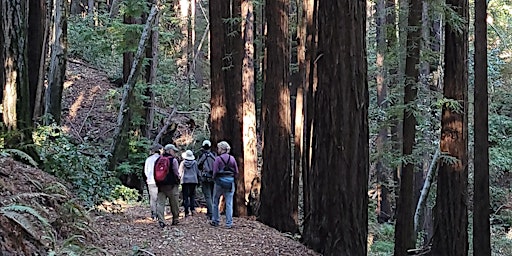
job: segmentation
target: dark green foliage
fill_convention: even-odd
[[[115,174],[105,170],[106,163],[105,152],[99,151],[91,146],[87,142],[77,143],[73,143],[71,139],[64,134],[59,127],[52,125],[38,128],[35,135],[35,141],[43,162],[42,168],[47,172],[71,184],[78,199],[87,206],[91,207],[102,202],[110,197],[111,192],[115,186],[119,181]]]

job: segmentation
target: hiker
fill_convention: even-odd
[[[195,207],[195,193],[196,187],[199,182],[200,173],[198,167],[197,161],[195,159],[193,152],[190,150],[186,150],[182,155],[183,160],[180,164],[179,168],[179,172],[181,179],[183,202],[185,210],[185,217],[192,215],[194,215]]]
[[[151,218],[155,221],[157,218],[156,210],[157,206],[157,199],[158,189],[154,177],[154,168],[156,160],[160,157],[161,152],[163,148],[161,144],[154,144],[150,149],[150,156],[145,160],[144,171],[146,177],[146,181],[148,189],[149,199],[151,214]]]
[[[233,202],[233,197],[235,190],[235,179],[238,174],[238,167],[235,158],[229,154],[231,147],[226,141],[220,141],[217,145],[219,156],[216,157],[213,166],[214,191],[213,198],[213,216],[210,225],[218,227],[220,218],[219,211],[219,200],[221,195],[224,195],[226,206],[226,228],[232,228]]]
[[[167,200],[171,201],[170,202],[171,212],[173,217],[171,225],[176,225],[180,222],[178,221],[179,215],[179,186],[181,177],[179,176],[178,167],[178,161],[175,156],[175,155],[178,150],[173,144],[167,144],[164,148],[164,152],[162,155],[157,161],[155,165],[155,178],[156,184],[158,188],[157,205],[157,214],[158,220],[160,227],[164,228],[166,226],[165,221],[165,208]],[[166,174],[164,179],[161,181],[157,178],[158,166],[161,157],[167,157],[170,161]]]
[[[211,142],[208,140],[203,140],[202,147],[198,159],[198,166],[201,173],[201,189],[205,198],[207,211],[206,215],[208,220],[211,220],[212,216],[212,198],[214,185],[213,178],[213,163],[215,159],[216,155],[215,153],[211,151]]]

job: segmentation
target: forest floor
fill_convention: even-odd
[[[78,241],[89,250],[89,255],[320,255],[306,247],[289,234],[282,233],[251,218],[234,218],[233,228],[213,227],[208,224],[204,212],[205,208],[199,208],[197,214],[186,218],[180,212],[180,223],[174,226],[168,225],[162,229],[150,217],[149,206],[145,203],[136,203],[128,204],[123,202],[105,203],[100,209],[90,212],[84,211],[80,205],[76,205],[73,195],[61,181],[37,168],[19,162],[7,157],[0,157],[0,243],[0,255],[46,255],[50,251],[58,255],[68,255],[65,251]],[[117,114],[109,102],[109,96],[116,87],[109,82],[107,74],[79,61],[70,61],[68,65],[67,80],[63,97],[63,124],[67,132],[79,141],[90,140],[100,142],[112,134]],[[21,209],[9,209],[4,207],[12,204],[29,206],[38,211],[40,215]],[[18,214],[23,212],[25,217]]]

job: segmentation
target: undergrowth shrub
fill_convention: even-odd
[[[55,125],[39,127],[36,131],[34,138],[36,144],[43,163],[43,169],[47,172],[68,182],[72,185],[77,198],[87,206],[91,207],[100,203],[105,200],[110,198],[111,193],[115,186],[119,184],[119,180],[114,173],[106,170],[106,152],[100,152],[86,142],[74,144],[71,138],[61,131],[61,128]]]

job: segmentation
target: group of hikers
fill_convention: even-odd
[[[220,197],[224,196],[225,204],[226,228],[231,228],[233,223],[233,197],[235,190],[235,179],[238,174],[238,168],[235,158],[230,155],[231,146],[226,141],[222,141],[217,144],[217,154],[211,150],[211,144],[210,140],[204,140],[197,159],[191,150],[187,150],[181,154],[181,163],[177,157],[179,150],[174,144],[168,144],[164,146],[157,144],[150,147],[151,155],[146,159],[144,168],[149,194],[151,217],[158,222],[159,226],[163,228],[166,226],[165,218],[165,206],[169,200],[172,216],[171,226],[179,224],[179,185],[181,187],[185,217],[195,215],[195,195],[196,187],[200,185],[205,198],[207,211],[206,215],[209,222],[214,227],[219,226],[220,218],[219,205]]]

